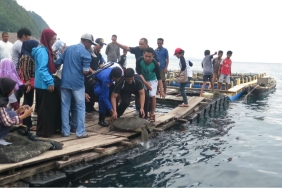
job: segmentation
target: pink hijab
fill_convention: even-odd
[[[1,79],[3,77],[7,77],[15,81],[16,83],[15,87],[13,88],[16,90],[20,89],[19,88],[19,86],[23,85],[22,81],[21,81],[15,68],[14,64],[10,59],[6,58],[5,58],[0,61],[0,75]]]

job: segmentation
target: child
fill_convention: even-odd
[[[225,82],[226,83],[225,88],[226,92],[228,89],[228,84],[230,84],[231,69],[232,61],[230,58],[232,55],[232,51],[228,51],[227,53],[227,57],[220,63],[219,72],[218,72],[220,76],[219,75],[219,79],[218,90],[221,90],[222,82]]]
[[[210,51],[206,49],[204,53],[205,57],[202,62],[203,72],[203,83],[200,94],[200,97],[202,97],[203,92],[205,88],[207,82],[210,82],[212,89],[212,93],[214,93],[213,80],[212,81],[213,73],[213,69],[212,62],[213,56],[217,54],[217,52],[216,52],[212,55],[210,55]]]

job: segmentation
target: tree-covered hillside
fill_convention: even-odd
[[[38,38],[40,37],[41,33],[44,28],[49,27],[43,19],[38,15],[34,12],[29,12],[27,11],[14,0],[0,0],[0,31],[17,32],[21,27],[25,27],[30,29],[32,33],[32,35]]]

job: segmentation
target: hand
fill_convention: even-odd
[[[213,54],[216,55],[218,53],[216,52]]]
[[[54,86],[49,86],[48,89],[49,92],[53,92],[54,90]]]
[[[31,89],[31,85],[28,85],[27,88],[26,93],[29,93]]]
[[[33,108],[28,108],[30,109],[25,109],[24,114],[22,114],[26,117],[32,116],[31,115],[33,111]]]
[[[165,73],[167,73],[167,66],[164,70]]]
[[[179,73],[175,75],[177,76],[175,77],[180,77],[180,73]]]
[[[160,97],[164,99],[165,99],[166,96],[165,95],[163,91],[161,89],[160,93]]]
[[[25,109],[26,111],[26,107],[25,106],[21,106],[17,109],[19,110],[16,110],[17,114],[21,114],[24,113]]]
[[[111,120],[117,119],[117,112],[113,112],[111,118]]]
[[[89,70],[92,75],[95,71],[90,68]]]
[[[91,97],[86,93],[85,94],[85,98],[86,102],[90,102]]]
[[[140,113],[142,118],[146,117],[145,116],[145,113],[143,108],[140,108]]]
[[[152,90],[151,84],[148,82],[146,82],[145,85],[146,86],[148,90]]]
[[[159,67],[160,66],[160,62],[158,62]]]

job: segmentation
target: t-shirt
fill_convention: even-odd
[[[144,88],[144,84],[143,84],[142,80],[138,74],[135,74],[134,77],[134,81],[130,84],[129,84],[126,82],[124,77],[121,78],[119,82],[115,85],[113,92],[117,94],[120,94],[120,92],[130,93],[134,93],[138,92]]]
[[[214,58],[212,64],[213,62],[213,70],[214,74],[218,74],[220,64],[222,60],[220,57],[220,60],[217,56],[217,58]]]
[[[136,71],[139,75],[143,75],[144,79],[147,81],[157,80],[161,80],[159,67],[158,63],[154,61],[149,64],[146,64],[143,59],[144,58],[141,58],[136,61],[137,63]]]
[[[113,43],[110,43],[109,45],[108,43],[105,53],[107,56],[107,61],[118,62],[118,61],[120,58],[120,50],[119,46]]]
[[[130,47],[129,50],[130,48],[130,53],[135,55],[136,60],[141,57],[143,57],[144,51],[142,50],[137,46],[138,47]],[[152,55],[154,55],[154,59],[158,62],[159,62],[159,60],[154,50],[154,54]]]
[[[221,74],[230,75],[231,74],[231,70],[232,60],[231,59],[227,59],[227,58],[223,60],[220,64],[222,65],[221,68]]]
[[[212,61],[211,61],[213,58],[214,57],[210,55],[206,55],[202,62],[203,68],[203,75],[211,75],[213,74],[213,70]]]
[[[18,40],[13,44],[12,51],[12,60],[17,70],[18,70],[18,64],[20,56],[22,45],[22,41]]]
[[[155,52],[159,60],[160,64],[160,69],[164,69],[166,66],[166,59],[168,59],[168,53],[167,49],[162,47],[161,49],[157,48],[156,50],[155,48]]]
[[[0,60],[5,59],[3,58],[7,58],[11,60],[12,60],[12,49],[13,45],[12,43],[8,41],[9,42],[3,42],[1,39],[0,44]]]

